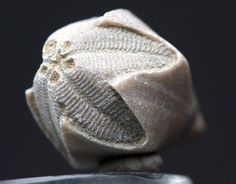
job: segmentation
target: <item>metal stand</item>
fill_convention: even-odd
[[[192,184],[191,180],[187,177],[186,176],[167,174],[145,173],[95,173],[93,174],[79,174],[73,175],[53,176],[39,177],[29,178],[19,179],[0,181],[0,184]]]

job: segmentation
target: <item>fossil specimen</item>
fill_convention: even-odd
[[[68,160],[73,166],[82,170],[86,169],[113,170],[147,170],[155,171],[161,162],[159,153],[162,148],[190,135],[200,133],[203,128],[203,120],[193,92],[189,67],[185,58],[177,49],[154,32],[144,23],[129,11],[118,9],[107,13],[100,17],[77,22],[64,27],[53,33],[47,40],[43,49],[43,61],[34,78],[33,87],[26,91],[27,102],[39,126],[55,146]]]

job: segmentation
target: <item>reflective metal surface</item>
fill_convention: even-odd
[[[41,177],[29,178],[19,179],[0,181],[0,184],[112,184],[166,184],[193,184],[189,178],[185,176],[178,175],[164,174],[141,173],[99,173],[95,174],[78,174],[74,175],[52,176]]]

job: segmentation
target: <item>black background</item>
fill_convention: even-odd
[[[0,180],[5,179],[50,175],[56,175],[72,173],[76,173],[50,144],[41,132],[34,121],[25,103],[24,90],[31,87],[33,77],[41,62],[41,49],[46,38],[55,30],[67,24],[78,20],[100,15],[109,10],[117,8],[126,8],[131,10],[148,24],[163,37],[177,47],[189,60],[192,72],[194,85],[207,121],[208,130],[197,142],[186,143],[176,146],[163,155],[165,160],[161,172],[189,175],[196,184],[228,183],[236,184],[235,160],[236,152],[235,145],[236,113],[235,105],[236,101],[235,74],[236,63],[235,58],[235,22],[236,8],[235,3],[228,1],[219,2],[215,1],[149,1],[145,0],[139,1],[135,0],[125,1],[100,1],[96,0],[72,1],[67,0],[61,1],[4,1],[0,0],[1,33],[0,50],[0,77],[1,81],[0,90],[0,113],[1,117],[0,132]]]

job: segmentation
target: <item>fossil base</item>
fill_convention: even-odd
[[[10,180],[0,181],[0,184],[79,184],[89,184],[87,183],[94,184],[111,184],[109,183],[118,184],[192,184],[191,180],[188,177],[179,175],[164,174],[148,173],[102,173],[100,174],[88,174],[72,175],[54,176],[40,177],[30,178],[20,179]]]

